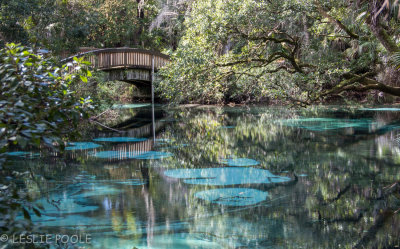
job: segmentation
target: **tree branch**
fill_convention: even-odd
[[[340,21],[336,19],[327,13],[319,2],[318,0],[317,0],[313,2],[317,7],[318,12],[324,17],[328,19],[329,21],[330,22],[338,27],[345,32],[353,39],[359,39],[359,35],[358,35],[353,32]]]

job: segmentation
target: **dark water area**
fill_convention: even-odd
[[[351,108],[332,106],[304,109],[291,109],[283,107],[209,107],[168,109],[161,106],[156,107],[156,119],[153,127],[149,106],[132,107],[120,108],[122,119],[111,125],[122,132],[103,130],[87,131],[81,141],[71,141],[63,155],[40,152],[11,154],[10,158],[17,169],[23,171],[31,167],[37,178],[25,183],[34,199],[46,209],[40,218],[32,214],[33,221],[47,233],[91,235],[91,243],[86,248],[309,248],[393,248],[400,245],[400,206],[399,190],[392,185],[400,180],[400,147],[397,139],[400,132],[400,109],[393,107],[371,108]]]

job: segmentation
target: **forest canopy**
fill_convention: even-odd
[[[172,56],[172,63],[161,72],[162,80],[159,85],[160,94],[177,102],[199,102],[209,103],[244,102],[264,99],[284,99],[296,103],[305,105],[328,100],[333,98],[346,97],[349,93],[374,91],[400,96],[400,88],[398,88],[399,36],[398,4],[388,1],[350,1],[346,0],[332,1],[299,0],[281,1],[264,1],[246,0],[242,1],[205,0],[192,3],[190,15],[186,18],[184,34],[177,49]]]
[[[400,52],[399,45],[399,2],[395,0],[352,1],[348,0],[325,1],[319,0],[290,0],[286,1],[268,0],[261,1],[249,0],[238,1],[208,0],[193,1],[189,0],[47,0],[11,0],[0,2],[0,37],[3,43],[12,42],[49,48],[54,54],[72,53],[83,47],[101,48],[110,47],[137,47],[161,51],[171,55],[171,63],[159,73],[157,86],[158,96],[169,102],[182,103],[216,103],[270,101],[276,100],[305,105],[314,103],[347,99],[363,100],[367,96],[373,99],[389,96],[400,96],[399,79]]]

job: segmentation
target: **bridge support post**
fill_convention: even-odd
[[[154,55],[152,55],[151,70],[151,89],[152,107],[152,124],[153,136],[153,140],[154,146],[156,142],[155,131],[155,113],[154,108],[155,103],[154,98]]]

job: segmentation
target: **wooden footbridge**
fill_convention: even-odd
[[[141,84],[150,85],[152,81],[152,73],[165,65],[169,62],[169,56],[155,51],[131,48],[106,48],[102,49],[86,49],[86,51],[67,58],[62,61],[70,61],[74,57],[85,57],[85,59],[91,63],[92,67],[104,71],[108,73],[108,80],[116,80],[123,81],[134,84]]]

